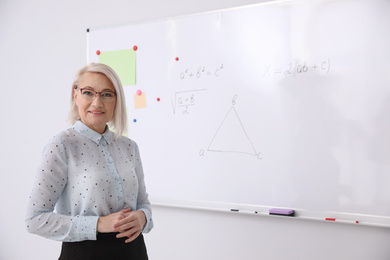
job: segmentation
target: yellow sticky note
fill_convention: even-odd
[[[136,54],[134,50],[130,49],[125,49],[127,50],[109,51],[101,52],[99,56],[99,62],[107,65],[114,69],[118,75],[123,85],[136,85]]]
[[[136,94],[133,95],[134,99],[134,103],[135,109],[144,108],[146,107],[146,97],[145,92],[142,92],[140,95]]]

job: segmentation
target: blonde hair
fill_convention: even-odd
[[[114,131],[117,138],[127,133],[127,117],[126,106],[123,88],[119,77],[113,69],[107,65],[100,63],[92,63],[79,70],[72,85],[71,94],[71,104],[68,118],[68,122],[72,125],[78,120],[80,120],[78,109],[75,102],[73,92],[78,86],[81,79],[85,73],[90,72],[96,73],[100,73],[104,75],[110,80],[113,85],[115,89],[117,98],[113,116],[108,124],[111,130]]]

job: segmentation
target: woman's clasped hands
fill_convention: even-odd
[[[118,238],[129,237],[125,242],[127,243],[131,242],[139,236],[143,229],[146,223],[146,219],[144,211],[133,211],[129,208],[120,211],[120,212],[110,214],[110,215],[99,217],[97,227],[97,231],[101,233],[117,232],[118,233],[116,237]]]

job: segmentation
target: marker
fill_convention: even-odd
[[[254,211],[244,210],[235,209],[231,209],[230,211],[235,212],[237,212],[249,214],[258,214],[258,211]]]
[[[325,218],[326,221],[331,221],[345,223],[358,224],[359,222],[360,221],[351,220],[347,220],[332,218]]]

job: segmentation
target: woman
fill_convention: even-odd
[[[72,86],[71,105],[69,120],[73,126],[52,138],[44,149],[31,194],[29,198],[26,221],[28,231],[55,240],[63,241],[60,259],[148,259],[142,234],[150,231],[153,226],[150,204],[145,186],[143,170],[137,144],[128,138],[121,136],[126,130],[127,122],[126,107],[122,85],[116,73],[107,64],[91,63],[80,70]],[[115,135],[106,125],[115,130]]]

